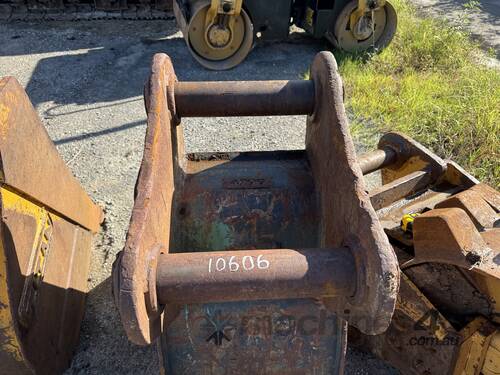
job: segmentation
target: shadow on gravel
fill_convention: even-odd
[[[74,142],[82,141],[87,139],[101,136],[133,128],[139,126],[145,126],[145,120],[140,120],[142,121],[137,121],[122,125],[117,127],[109,128],[102,130],[64,138],[53,141],[55,145],[59,145]]]
[[[159,31],[161,24],[151,31],[146,28],[134,34],[121,32],[123,27],[128,27],[128,22],[110,21],[98,23],[94,21],[88,30],[81,27],[82,23],[68,22],[64,23],[28,24],[17,23],[13,28],[9,27],[5,36],[6,43],[2,46],[0,55],[11,56],[41,54],[45,55],[38,60],[26,88],[31,100],[35,106],[47,102],[53,102],[55,106],[44,113],[47,117],[58,116],[52,111],[59,106],[70,104],[83,105],[112,102],[141,96],[144,83],[148,76],[153,55],[160,52],[166,53],[171,57],[179,80],[242,80],[297,79],[307,70],[313,57],[318,51],[328,48],[326,42],[301,36],[293,38],[286,42],[258,44],[250,54],[243,64],[229,71],[210,71],[197,64],[187,50],[184,40],[171,22],[167,33]]]

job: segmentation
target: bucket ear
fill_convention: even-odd
[[[136,187],[136,195],[124,250],[119,254],[113,268],[113,291],[116,303],[120,312],[122,322],[127,322],[124,326],[129,339],[136,344],[143,345],[153,342],[161,333],[161,311],[148,305],[150,292],[144,287],[147,283],[149,262],[155,262],[158,248],[164,248],[167,253],[170,239],[172,201],[176,183],[175,176],[182,172],[178,163],[179,155],[183,155],[183,142],[181,130],[175,112],[172,90],[177,79],[170,58],[165,54],[156,54],[153,59],[151,75],[145,86],[144,97],[147,116],[147,126],[144,151]]]
[[[389,325],[395,307],[399,285],[399,268],[395,254],[371,204],[360,167],[357,162],[355,148],[349,132],[349,126],[343,102],[343,87],[334,56],[329,52],[322,52],[315,56],[311,69],[311,79],[315,82],[316,95],[315,112],[308,117],[306,132],[306,150],[320,199],[320,208],[321,226],[320,243],[321,247],[334,247],[347,246],[352,249],[357,261],[359,291],[355,297],[346,301],[345,308],[337,313],[346,318],[350,324],[367,334],[377,334],[385,331]],[[332,308],[339,305],[332,302]]]

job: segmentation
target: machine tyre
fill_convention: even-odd
[[[223,50],[218,55],[211,58],[207,56],[201,48],[209,48],[205,41],[206,38],[197,38],[195,42],[193,37],[194,33],[199,33],[200,28],[198,24],[199,18],[203,19],[206,12],[210,6],[210,2],[203,2],[193,10],[193,14],[187,26],[187,31],[185,34],[186,43],[190,52],[197,62],[206,68],[212,70],[228,70],[240,64],[247,56],[253,46],[253,24],[247,12],[243,8],[238,19],[243,21],[243,36],[240,44],[236,47],[236,51],[226,57],[224,54],[228,54]],[[205,33],[204,28],[201,32]]]
[[[397,27],[397,15],[393,6],[387,1],[383,8],[375,11],[375,38],[373,38],[373,34],[367,38],[362,40],[358,40],[351,31],[350,18],[351,14],[357,9],[358,0],[352,0],[344,7],[335,21],[333,29],[327,32],[326,36],[336,48],[349,52],[362,52],[372,48],[376,50],[380,50],[386,47],[392,40],[395,34]]]

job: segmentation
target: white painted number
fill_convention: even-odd
[[[269,261],[262,258],[264,256],[260,255],[259,255],[257,259],[257,265],[259,269],[268,269],[270,265]]]
[[[250,256],[244,256],[242,260],[242,264],[243,268],[247,271],[254,269],[254,261],[252,257]],[[248,264],[249,262],[249,266]]]
[[[229,268],[231,272],[235,272],[239,270],[240,267],[238,263],[234,261],[235,257],[236,256],[231,256],[230,260],[229,261]]]
[[[262,254],[257,256],[256,260],[254,260],[254,257],[246,255],[241,259],[240,263],[236,257],[237,256],[231,256],[227,262],[225,258],[221,257],[214,259],[210,258],[208,264],[208,272],[210,273],[213,271],[212,266],[213,262],[215,262],[215,271],[221,272],[227,269],[231,272],[235,272],[243,270],[246,271],[251,271],[256,268],[262,270],[268,269],[270,267],[270,263],[268,260],[264,259]]]
[[[218,258],[216,262],[216,270],[218,271],[222,271],[224,270],[226,266],[226,262],[224,258]]]

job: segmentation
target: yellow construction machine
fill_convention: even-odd
[[[172,9],[187,46],[195,60],[208,69],[219,70],[229,69],[241,63],[256,44],[263,42],[287,41],[291,32],[303,32],[316,39],[325,38],[337,48],[349,52],[378,51],[390,43],[397,29],[397,16],[395,8],[386,0],[176,0],[73,0],[69,1],[57,0],[0,0],[0,9],[5,15],[3,19],[25,19],[42,19],[46,11],[50,15],[49,19],[60,17],[64,20],[115,18],[136,19],[168,19]]]
[[[173,0],[173,7],[177,22],[182,31],[188,47],[192,55],[200,64],[209,69],[220,70],[232,68],[243,61],[256,42],[288,39],[291,24],[301,28],[315,38],[325,37],[336,47],[349,52],[358,52],[370,49],[380,50],[390,43],[396,31],[397,25],[397,15],[392,5],[386,0],[282,0],[275,1],[253,0]]]

